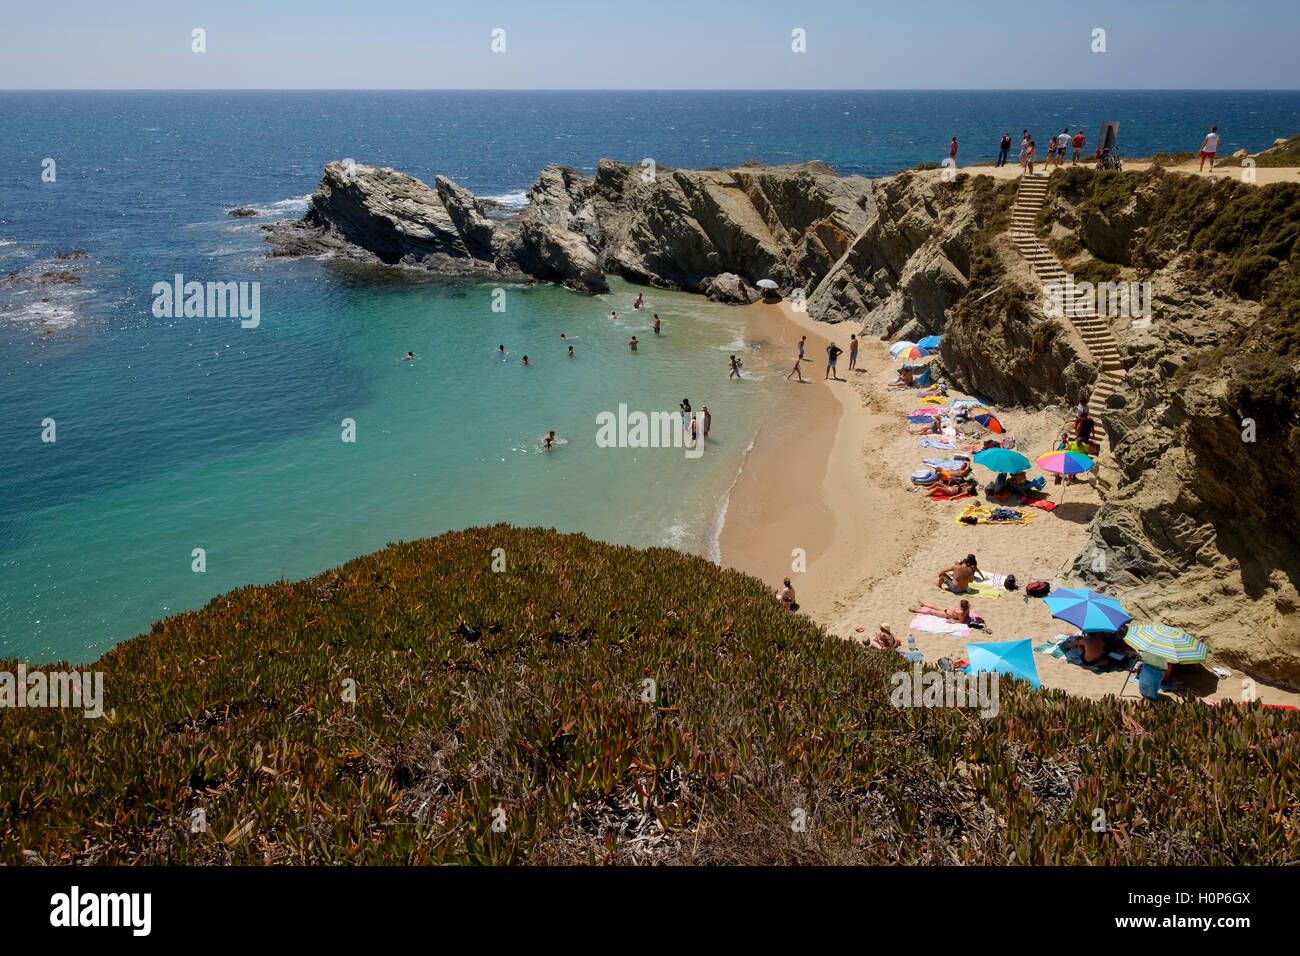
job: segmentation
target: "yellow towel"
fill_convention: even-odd
[[[953,521],[957,524],[970,524],[961,520],[965,516],[974,516],[977,524],[1020,525],[1027,525],[1031,523],[1031,516],[1026,514],[1018,521],[1013,520],[991,521],[990,516],[994,509],[991,507],[972,504],[967,507],[965,511]]]

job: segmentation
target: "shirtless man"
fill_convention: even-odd
[[[632,352],[637,352],[638,342],[637,337],[633,335],[628,343]]]
[[[955,594],[969,593],[972,581],[979,570],[968,556],[950,567],[941,571],[938,578],[937,587],[942,590],[946,587]]]

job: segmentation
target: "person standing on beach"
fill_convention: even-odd
[[[1030,141],[1026,130],[1020,145],[1019,162],[1023,176],[1026,172],[1028,149]]]
[[[828,358],[826,372],[824,380],[833,376],[835,380],[839,381],[836,370],[837,360],[842,351],[833,340],[826,349]]]
[[[1064,161],[1067,149],[1070,147],[1071,139],[1067,126],[1057,138],[1058,154],[1058,166],[1064,165]]]
[[[1026,158],[1028,173],[1029,177],[1035,175],[1033,170],[1036,154],[1036,149],[1034,141],[1030,139],[1027,147]]]
[[[955,168],[958,149],[958,142],[956,137],[954,136],[951,141],[949,149],[949,158],[952,162],[952,164]]]
[[[803,382],[800,365],[802,360],[801,357],[797,357],[791,370],[787,375],[787,381],[793,376],[797,375],[799,382]]]
[[[741,378],[741,374],[740,370],[743,364],[733,353],[730,357],[729,363],[730,365],[730,372],[729,377]]]
[[[655,313],[654,317],[653,328],[654,334],[659,335],[661,330],[661,326],[659,317]]]
[[[1220,137],[1217,131],[1217,126],[1213,126],[1210,131],[1206,136],[1200,148],[1200,171],[1203,171],[1206,159],[1208,158],[1210,163],[1210,171],[1213,172],[1215,159]]]
[[[848,370],[855,370],[859,347],[859,343],[855,333],[851,335],[849,350],[849,361]]]
[[[996,167],[1001,167],[1006,164],[1011,146],[1011,137],[1009,133],[1003,136],[1000,143],[998,159],[996,163]]]
[[[749,304],[750,300],[744,280],[738,277],[738,291],[743,300],[747,304]]]
[[[706,440],[708,439],[711,425],[711,414],[707,406],[702,406],[702,429],[703,435]]]
[[[801,362],[804,359],[805,355],[806,335],[801,337],[798,348],[798,358]]]
[[[630,348],[633,353],[637,352],[638,342],[637,338],[634,334],[630,339],[629,344]]]
[[[1080,128],[1073,138],[1073,154],[1072,165],[1077,165],[1081,152],[1085,145],[1086,141],[1083,129]]]

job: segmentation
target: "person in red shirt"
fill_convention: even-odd
[[[1072,165],[1077,165],[1082,150],[1085,145],[1086,139],[1083,130],[1079,129],[1072,140],[1073,152]]]

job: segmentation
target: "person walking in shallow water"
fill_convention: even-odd
[[[802,383],[805,381],[802,377],[801,370],[801,357],[797,357],[791,370],[787,375],[787,381],[793,376],[798,376],[798,381]]]
[[[741,374],[740,370],[743,364],[734,354],[730,356],[730,372],[729,377],[741,378]]]

